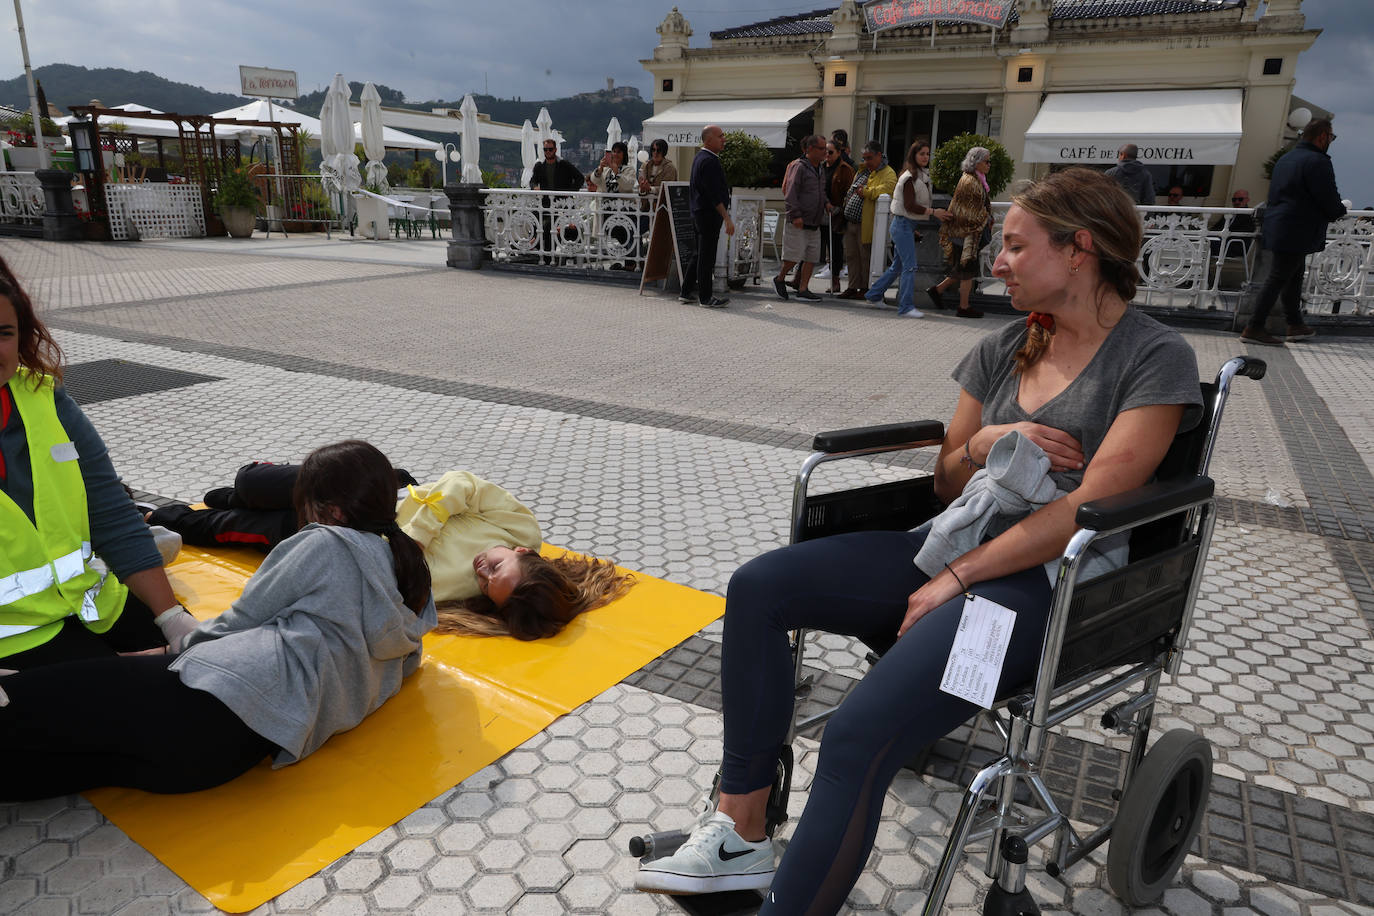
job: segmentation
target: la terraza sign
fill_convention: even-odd
[[[1003,28],[1013,8],[1013,0],[872,0],[863,6],[868,30],[873,33],[888,29],[922,24],[930,22],[956,22],[986,26],[996,29]]]
[[[245,66],[239,66],[242,90],[241,94],[245,96],[293,99],[298,98],[298,90],[297,75],[295,71]]]

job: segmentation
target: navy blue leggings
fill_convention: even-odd
[[[899,640],[893,641],[911,594],[928,580],[912,561],[924,538],[911,532],[861,532],[808,542],[767,553],[742,566],[731,579],[727,595],[723,648],[724,754],[721,789],[742,795],[770,785],[793,710],[792,665],[787,632],[800,627],[853,636],[888,651],[850,693],[827,726],[807,804],[760,913],[833,913],[839,911],[862,870],[874,840],[887,787],[906,760],[971,717],[978,707],[937,690],[964,604],[961,596],[930,612]],[[1034,677],[1052,593],[1042,566],[973,586],[972,591],[1018,612],[999,690],[1013,690]]]

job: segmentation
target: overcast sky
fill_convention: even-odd
[[[302,89],[322,88],[340,71],[350,80],[379,82],[403,91],[410,100],[460,99],[465,93],[484,90],[503,97],[550,98],[602,87],[608,76],[651,97],[651,79],[638,60],[650,57],[658,39],[655,29],[673,4],[656,0],[615,0],[608,6],[547,0],[507,0],[497,3],[443,0],[391,0],[385,3],[257,0],[148,0],[131,7],[126,0],[83,0],[79,3],[27,0],[23,8],[32,64],[65,63],[149,70],[164,77],[237,94],[239,63],[297,70]],[[1374,205],[1374,173],[1365,158],[1374,141],[1374,0],[1305,0],[1307,27],[1325,29],[1314,48],[1299,59],[1297,94],[1336,113],[1338,140],[1331,149],[1342,194],[1360,206]],[[692,24],[694,47],[709,43],[709,31],[826,6],[825,0],[699,0],[678,7]],[[23,71],[14,37],[0,55],[0,77],[9,78]],[[12,3],[2,3],[0,21],[14,30]]]

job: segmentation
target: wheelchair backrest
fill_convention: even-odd
[[[1143,662],[1159,656],[1173,646],[1186,612],[1202,537],[1188,525],[1186,512],[1140,526],[1131,533],[1129,565],[1075,587],[1055,680],[1059,685],[1095,670]],[[1177,435],[1156,473],[1157,480],[1171,480],[1199,474],[1209,439],[1215,434],[1212,424],[1218,389],[1214,383],[1202,383],[1203,416],[1193,429]]]

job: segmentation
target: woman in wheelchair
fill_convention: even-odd
[[[1053,588],[1044,564],[1059,557],[1075,529],[1074,516],[1079,505],[1148,483],[1176,433],[1197,423],[1200,401],[1195,355],[1179,334],[1131,308],[1143,227],[1132,202],[1112,179],[1087,169],[1072,169],[1049,176],[1013,199],[994,271],[1006,283],[1013,307],[1030,315],[983,338],[952,372],[962,389],[935,468],[935,491],[944,502],[956,501],[1002,437],[1017,432],[1035,448],[1013,438],[1054,485],[1021,516],[995,518],[988,534],[922,571],[913,561],[927,539],[924,532],[860,532],[807,541],[768,553],[741,566],[728,586],[723,645],[724,745],[717,810],[707,813],[675,855],[643,863],[635,881],[640,890],[679,894],[768,887],[763,913],[833,913],[840,909],[869,856],[887,787],[903,763],[974,714],[978,707],[938,689],[968,591],[1017,612],[998,688],[1000,697],[1034,677]],[[807,804],[780,864],[765,829],[766,807],[794,707],[788,633],[798,627],[856,636],[885,654],[852,691],[826,727]]]

